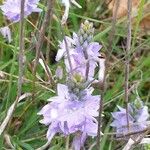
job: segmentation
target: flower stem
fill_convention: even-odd
[[[128,104],[129,98],[128,94],[129,84],[129,62],[130,64],[129,59],[129,54],[131,47],[131,15],[132,1],[130,0],[128,0],[127,4],[128,8],[128,18],[127,23],[128,23],[127,27],[128,25],[127,29],[128,27],[127,31],[128,29],[127,36],[127,43],[126,50],[125,65],[125,97],[126,107],[126,111],[127,125],[129,131],[129,121],[128,112],[129,114],[128,109]]]

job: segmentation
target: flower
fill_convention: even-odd
[[[62,18],[62,22],[61,20],[62,24],[65,24],[68,18],[70,5],[70,2],[75,5],[79,8],[83,8],[74,0],[62,0],[62,4],[66,5],[65,6],[65,10],[64,14]]]
[[[79,91],[80,90],[74,89],[74,91],[70,90],[68,86],[62,84],[58,84],[57,87],[57,92],[58,96],[53,97],[49,99],[50,103],[43,107],[41,111],[37,114],[42,115],[43,115],[43,119],[40,122],[48,126],[49,126],[49,128],[47,132],[47,137],[50,141],[56,133],[61,133],[64,135],[75,134],[74,140],[73,141],[73,145],[75,149],[75,150],[79,150],[82,145],[83,147],[83,144],[87,136],[96,136],[97,134],[97,129],[98,125],[97,121],[94,117],[98,117],[99,99],[100,99],[99,95],[95,96],[91,95],[93,90],[87,89]]]
[[[3,12],[3,13],[10,21],[17,22],[20,20],[20,12],[21,4],[21,0],[6,0],[3,5],[0,6],[0,7]],[[39,8],[37,8],[37,3],[40,1],[38,0],[25,0],[24,11],[25,16],[24,14],[25,18],[26,17],[32,13],[33,12],[41,12],[41,9]]]
[[[148,108],[148,107],[143,105],[141,102],[141,101],[138,100],[138,103],[137,102],[135,103],[129,103],[128,106],[128,110],[129,114],[128,112],[129,125],[129,129],[128,131],[127,118],[126,113],[126,109],[122,108],[123,107],[118,106],[119,111],[115,112],[112,113],[112,115],[114,119],[114,120],[111,124],[111,126],[115,128],[118,135],[116,136],[120,137],[118,136],[126,134],[129,132],[138,132],[144,130],[147,126],[147,121],[149,117]],[[140,107],[137,105],[138,104],[140,104]]]
[[[93,80],[93,77],[95,73],[95,69],[99,60],[99,56],[101,56],[101,54],[99,52],[102,46],[97,42],[91,42],[93,37],[94,30],[93,28],[93,24],[88,22],[89,21],[85,21],[85,23],[81,25],[81,27],[78,34],[74,33],[72,38],[66,36],[64,40],[62,42],[61,41],[59,46],[60,48],[56,56],[56,61],[59,61],[63,56],[65,59],[66,71],[70,73],[71,71],[68,59],[67,52],[67,47],[70,53],[70,58],[73,71],[73,74],[79,74],[85,78],[86,76],[86,69],[89,67],[88,78],[89,80]],[[89,63],[89,66],[88,65]]]
[[[7,39],[10,44],[11,42],[12,41],[10,28],[7,26],[4,27],[2,27],[0,28],[0,32],[3,36],[3,37]]]

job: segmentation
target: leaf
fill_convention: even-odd
[[[31,130],[34,125],[37,124],[37,118],[38,120],[37,111],[35,108],[31,108],[33,109],[27,112],[29,113],[25,116],[25,120],[23,125],[21,129],[21,133],[20,131],[19,135],[22,135],[28,131]]]
[[[19,141],[18,142],[18,143],[21,147],[26,149],[27,150],[34,150],[29,144]]]

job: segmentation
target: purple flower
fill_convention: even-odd
[[[88,22],[84,21],[86,22],[82,25],[80,31],[79,29],[79,34],[73,33],[73,38],[67,37],[65,37],[65,40],[62,41],[59,46],[60,48],[56,56],[56,61],[59,61],[63,56],[65,59],[66,71],[70,73],[70,66],[68,60],[67,51],[67,47],[70,52],[70,58],[72,66],[73,72],[73,74],[79,74],[84,77],[86,77],[86,73],[87,63],[89,63],[89,68],[88,79],[92,81],[95,73],[95,69],[99,60],[99,56],[101,56],[99,52],[102,46],[99,43],[95,42],[91,42],[93,35],[93,30],[92,25]],[[66,43],[65,41],[66,40]]]
[[[100,55],[99,51],[101,47],[102,46],[98,44],[100,43],[95,42],[91,42],[87,47],[86,49],[88,53],[88,59],[86,59],[83,52],[83,48],[82,46],[74,45],[73,45],[73,41],[72,43],[68,43],[72,41],[70,40],[66,38],[70,52],[70,57],[73,69],[73,73],[77,73],[83,76],[85,76],[86,72],[86,66],[88,61],[89,63],[89,78],[93,78],[96,66],[97,66],[97,64],[96,60],[98,60]],[[68,72],[70,72],[70,67],[69,65],[67,56],[66,51],[66,46],[64,41],[60,44],[60,48],[56,57],[56,59],[57,61],[61,59],[61,57],[65,56],[65,63],[67,71]],[[75,47],[73,49],[73,46]]]
[[[20,12],[21,4],[21,0],[6,0],[2,6],[0,6],[0,7],[3,12],[3,13],[10,21],[17,22],[20,20]],[[24,10],[25,16],[26,17],[32,13],[33,12],[41,12],[41,9],[39,8],[37,8],[37,3],[38,5],[39,0],[25,0],[25,6]]]
[[[3,37],[7,39],[10,44],[11,42],[12,41],[10,28],[7,26],[4,27],[2,27],[0,28],[0,32],[3,36]]]
[[[50,141],[56,133],[61,133],[64,135],[75,134],[74,140],[73,141],[73,145],[75,149],[75,150],[79,150],[82,145],[83,147],[83,144],[87,136],[96,136],[97,134],[97,121],[94,117],[98,116],[99,100],[100,96],[93,96],[91,95],[93,90],[87,89],[75,92],[71,91],[67,86],[62,84],[58,84],[57,86],[57,90],[58,96],[53,97],[49,99],[50,103],[43,107],[41,111],[37,114],[43,115],[43,119],[40,122],[48,126],[49,126],[49,128],[47,132],[47,137]]]
[[[122,108],[123,107],[118,106],[119,111],[115,112],[112,113],[112,115],[114,119],[114,120],[111,124],[111,126],[115,128],[117,133],[119,134],[117,136],[119,137],[120,135],[127,134],[128,132],[136,132],[144,130],[147,126],[147,121],[149,117],[148,108],[147,106],[143,106],[143,104],[139,101],[141,103],[140,107],[136,104],[138,103],[129,103],[128,106],[129,111],[128,115],[129,123],[129,131],[128,130],[127,122],[126,109]]]

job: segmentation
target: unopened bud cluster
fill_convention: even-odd
[[[90,23],[90,22],[86,20],[84,23],[82,23],[78,34],[79,38],[79,40],[80,44],[84,46],[88,44],[92,41],[94,32],[93,23]]]
[[[75,99],[80,101],[81,99],[82,101],[82,97],[83,97],[87,94],[85,88],[86,90],[86,83],[82,80],[81,80],[77,82],[77,80],[76,79],[72,80],[68,80],[67,85],[68,83],[68,89],[70,94],[73,93],[71,97],[74,97],[74,101]]]

